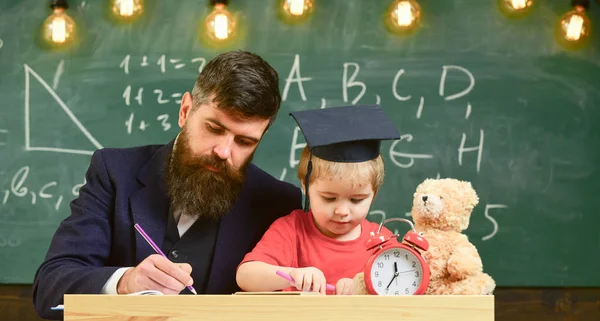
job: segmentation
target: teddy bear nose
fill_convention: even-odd
[[[422,200],[425,201],[427,201],[428,197],[429,196],[424,195],[426,196],[422,196]]]

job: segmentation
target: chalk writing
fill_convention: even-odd
[[[489,234],[483,237],[482,238],[483,241],[486,241],[490,239],[496,235],[499,229],[497,221],[489,214],[489,210],[492,209],[507,208],[507,206],[502,204],[486,204],[484,212],[484,216],[492,223],[493,227],[493,231]]]
[[[161,55],[156,64],[160,66],[160,70],[163,75],[166,71],[165,63],[166,57],[165,55]]]
[[[158,66],[158,71],[162,74],[166,74],[170,67],[174,70],[179,70],[184,68],[189,65],[194,67],[198,65],[197,71],[201,72],[204,67],[206,63],[206,59],[202,57],[196,57],[189,60],[183,60],[185,59],[167,57],[165,54],[161,54],[154,60],[147,55],[143,55],[139,60],[140,61],[139,66],[143,68],[147,67],[151,65],[150,61],[155,61],[155,65]],[[135,61],[132,66],[132,57],[131,54],[127,54],[120,62],[118,66],[119,69],[122,69],[125,74],[130,74],[131,66],[135,67]]]
[[[4,232],[0,232],[0,248],[10,247],[14,248],[19,246],[21,244],[21,240],[19,237],[17,232],[15,232],[8,234]]]
[[[128,85],[125,89],[123,93],[122,97],[125,101],[125,105],[130,106],[131,100],[131,85]],[[142,96],[144,88],[140,87],[141,88],[138,88],[137,94],[134,99],[137,101],[138,105],[142,106],[143,100]]]
[[[121,68],[124,70],[125,74],[129,74],[129,67],[130,55],[126,55],[124,59],[123,59],[119,65],[119,68]],[[146,56],[143,57],[146,58]]]
[[[160,105],[166,104],[170,102],[180,105],[181,101],[181,97],[184,95],[180,92],[167,94],[161,89],[153,89],[152,94],[156,100],[156,102]],[[135,91],[136,95],[133,99],[136,101],[139,106],[142,106],[144,101],[144,87],[137,88],[137,92],[131,85],[127,85],[124,90],[122,96],[126,106],[131,106],[132,103],[132,91]],[[169,95],[171,99],[164,97]]]
[[[152,124],[145,121],[146,120],[141,120],[135,125],[134,120],[135,122],[135,116],[134,112],[131,112],[129,118],[125,122],[125,126],[127,134],[131,134],[134,126],[143,131]],[[157,122],[161,125],[162,131],[167,131],[171,129],[171,123],[169,123],[169,114],[163,114],[156,118]]]
[[[400,136],[400,139],[393,142],[390,148],[389,153],[390,158],[395,165],[401,168],[409,168],[413,166],[415,159],[429,159],[433,158],[433,155],[427,154],[412,154],[395,151],[397,145],[404,140],[408,142],[412,142],[413,138],[412,134],[404,134]],[[409,158],[409,163],[403,163],[397,158]]]
[[[157,117],[157,119],[161,124],[162,127],[164,131],[168,131],[171,127],[171,125],[168,121],[169,115],[167,114],[162,114]]]
[[[290,152],[289,160],[289,164],[290,168],[294,168],[299,162],[299,159],[296,158],[297,152],[298,150],[302,150],[306,145],[306,143],[298,143],[298,141],[301,137],[300,133],[301,133],[300,129],[297,125],[294,129],[293,134]]]
[[[65,195],[59,194],[58,181],[49,181],[41,184],[34,188],[27,184],[27,180],[31,174],[31,170],[30,166],[22,166],[14,175],[10,181],[10,185],[9,188],[3,191],[2,205],[6,205],[9,201],[11,196],[21,199],[27,199],[31,205],[35,205],[39,203],[39,200],[47,200],[51,202],[55,211],[59,211]],[[80,187],[84,184],[76,184],[71,190],[73,196],[78,196]]]
[[[31,133],[30,114],[30,76],[33,76],[45,89],[58,104],[68,117],[91,143],[98,149],[103,147],[90,133],[56,93],[33,69],[26,64],[24,64],[25,76],[25,102],[24,106],[25,112],[25,151],[41,151],[74,154],[92,155],[93,150],[70,149],[45,146],[32,146],[30,137]],[[44,109],[47,109],[49,105],[44,105]]]
[[[139,129],[143,131],[151,124],[146,123],[143,119],[142,121],[140,121]]]
[[[365,93],[367,88],[364,82],[356,81],[356,78],[360,70],[360,66],[356,63],[351,62],[347,62],[343,64],[343,81],[342,86],[343,90],[342,92],[343,96],[343,100],[346,104],[348,101],[348,88],[354,87],[356,86],[360,87],[360,91],[358,95],[351,101],[353,105],[357,103],[362,97]],[[349,80],[347,75],[348,71],[348,67],[354,67],[354,71],[350,77]]]
[[[396,74],[394,77],[392,85],[392,91],[393,95],[397,100],[402,101],[407,101],[411,99],[411,95],[402,96],[397,92],[398,81],[401,75],[404,74],[404,69],[400,69]]]
[[[294,58],[294,61],[287,78],[286,81],[282,96],[282,100],[286,102],[290,86],[292,83],[296,83],[301,96],[302,102],[307,100],[302,82],[305,81],[309,81],[313,79],[310,77],[301,77],[300,72],[300,63],[299,56],[297,53]]]
[[[467,95],[474,87],[475,83],[475,79],[473,75],[470,71],[463,67],[459,66],[452,66],[446,65],[442,67],[443,71],[440,80],[439,91],[439,95],[443,97],[446,101],[454,100]],[[445,97],[445,86],[448,70],[457,70],[462,72],[468,76],[469,80],[469,84],[467,88],[457,93]]]
[[[462,159],[463,153],[468,152],[472,152],[477,151],[477,164],[476,169],[478,174],[480,171],[481,159],[483,151],[484,136],[484,132],[482,128],[480,131],[480,135],[479,144],[477,147],[471,147],[465,148],[466,133],[463,133],[462,136],[460,145],[458,149],[459,154],[458,155],[458,162],[461,167],[462,165]]]
[[[61,77],[64,71],[64,59],[62,59],[58,65],[53,79],[53,84],[52,86],[53,90],[56,90],[60,81],[60,77]]]

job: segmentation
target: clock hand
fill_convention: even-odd
[[[414,270],[409,270],[400,272],[396,272],[396,274],[402,274],[416,271],[413,269]]]
[[[391,284],[398,276],[399,275],[397,267],[397,262],[394,262],[394,275],[393,277],[388,284],[386,288],[386,290],[390,288],[389,287]]]
[[[396,274],[394,274],[394,276],[390,281],[386,287],[386,290],[388,290],[390,285],[391,285],[393,281],[397,278],[398,275]]]

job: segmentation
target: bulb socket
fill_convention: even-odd
[[[51,0],[50,3],[49,7],[52,9],[60,8],[63,9],[68,9],[69,6],[67,0]]]
[[[212,7],[216,7],[214,6],[219,5],[228,6],[229,2],[228,0],[210,0],[210,6]]]
[[[590,5],[590,1],[588,0],[571,0],[571,7],[580,6],[588,10]]]

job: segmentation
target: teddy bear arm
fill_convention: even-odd
[[[466,240],[459,243],[448,260],[447,269],[450,275],[458,279],[463,279],[476,274],[482,272],[483,268],[482,261],[475,246]]]
[[[365,283],[364,274],[363,272],[358,272],[353,279],[353,284],[351,290],[351,294],[356,295],[368,295],[369,293]]]

